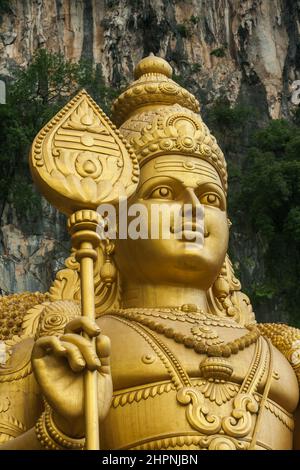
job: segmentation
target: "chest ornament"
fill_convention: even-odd
[[[177,403],[185,409],[185,417],[192,429],[197,432],[203,441],[200,447],[210,449],[252,449],[256,447],[257,435],[269,392],[273,373],[273,359],[270,344],[257,334],[255,327],[248,327],[249,333],[227,344],[209,345],[194,338],[190,336],[188,346],[186,340],[187,336],[183,335],[149,317],[133,311],[121,310],[112,313],[113,317],[132,328],[144,338],[161,360],[169,374],[173,386],[175,390]],[[160,333],[167,337],[194,349],[198,353],[205,353],[206,357],[199,366],[202,378],[194,384],[174,354],[170,349],[156,333]],[[249,369],[241,385],[229,383],[234,369],[226,358],[255,342],[255,349]],[[255,394],[265,375],[266,379],[260,404],[255,398]],[[205,335],[209,335],[211,340],[211,333],[205,330]]]
[[[229,342],[225,343],[219,338],[216,332],[209,327],[209,325],[226,327],[231,328],[234,322],[229,322],[222,319],[214,318],[213,315],[194,312],[187,312],[181,309],[186,306],[184,306],[180,309],[173,308],[156,310],[152,309],[127,309],[110,312],[110,314],[131,321],[133,321],[153,331],[184,345],[185,347],[194,349],[196,353],[214,357],[229,357],[248,347],[256,342],[260,335],[259,331],[254,323],[246,327],[249,331],[244,335]],[[185,321],[196,324],[191,330],[191,335],[185,334],[167,325],[157,321],[156,317],[160,317],[166,319]]]
[[[228,363],[225,359],[217,357],[209,357],[202,361],[199,367],[201,372],[201,376],[202,376],[208,379],[217,380],[229,380],[233,372],[233,368],[231,364]]]

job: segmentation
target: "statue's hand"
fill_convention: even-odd
[[[112,383],[110,369],[110,342],[109,338],[101,334],[98,325],[87,318],[79,317],[69,322],[65,329],[65,334],[60,337],[48,336],[37,339],[32,352],[32,364],[35,377],[41,388],[42,392],[54,413],[53,417],[59,429],[66,434],[73,437],[84,437],[84,393],[83,378],[86,370],[97,371],[98,383],[98,398],[99,420],[103,420],[109,410],[112,396]],[[96,354],[90,341],[79,334],[84,331],[91,338],[96,336]]]

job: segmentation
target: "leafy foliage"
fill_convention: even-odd
[[[217,48],[211,51],[210,55],[217,56],[215,57],[221,58],[225,56],[226,54],[225,47],[221,47]]]
[[[241,104],[232,107],[229,102],[225,97],[219,97],[214,103],[206,112],[205,121],[212,130],[226,157],[229,168],[229,176],[232,184],[233,177],[237,177],[241,169],[237,162],[247,154],[247,147],[250,135],[254,128],[257,130],[257,109]]]
[[[267,301],[280,297],[283,310],[293,315],[293,323],[299,324],[300,285],[298,281],[300,270],[300,115],[296,112],[294,123],[277,119],[258,131],[255,110],[241,105],[232,108],[225,99],[219,99],[206,113],[205,119],[226,154],[229,169],[229,215],[233,222],[233,229],[261,239],[260,254],[264,268],[264,280],[254,280],[246,289],[254,302],[254,307],[266,305]],[[83,86],[108,114],[111,102],[118,92],[105,84],[100,66],[93,67],[88,61],[75,64],[56,54],[52,54],[42,49],[38,51],[27,68],[16,70],[14,79],[7,87],[7,105],[0,105],[0,163],[1,167],[0,182],[0,214],[7,201],[11,201],[20,215],[30,214],[31,219],[40,213],[40,200],[32,185],[27,162],[29,147],[38,130]],[[192,64],[189,74],[198,72],[199,64]],[[254,261],[249,257],[244,263],[252,267]],[[251,136],[248,129],[257,129]],[[180,83],[183,78],[179,76],[175,79]]]
[[[199,23],[200,19],[200,17],[195,15],[192,15],[190,18],[190,22],[195,25],[197,25]]]
[[[243,124],[249,117],[249,108],[244,106],[238,105],[232,108],[227,100],[223,98],[219,98],[221,99],[216,100],[213,106],[209,110],[207,119],[211,127],[218,133],[224,134],[223,133],[229,130],[235,133],[240,133],[243,128]]]
[[[177,31],[181,37],[182,36],[184,38],[188,38],[190,34],[188,28],[185,24],[181,23],[183,24],[178,24],[177,27]]]
[[[254,137],[254,145],[250,150],[241,178],[239,200],[235,198],[234,205],[240,205],[240,210],[246,214],[253,230],[261,235],[267,248],[264,256],[269,279],[267,283],[272,290],[284,298],[285,307],[296,317],[299,309],[300,299],[300,289],[298,280],[300,275],[300,128],[283,120],[274,120],[266,128],[256,133]]]
[[[254,277],[250,286],[246,289],[256,307],[264,306],[272,299],[280,299],[281,308],[294,324],[300,325],[299,311],[300,299],[300,288],[298,280],[300,276],[300,127],[296,119],[294,123],[283,120],[272,120],[265,128],[253,131],[244,150],[246,157],[242,160],[237,159],[237,152],[241,147],[245,138],[245,124],[254,113],[250,110],[239,106],[232,108],[224,101],[219,101],[208,112],[208,121],[218,138],[225,143],[226,150],[231,156],[228,163],[229,179],[229,215],[233,222],[233,230],[238,230],[261,241],[260,253],[261,263],[264,268],[264,278],[258,282]]]
[[[9,0],[0,0],[0,14],[2,13],[6,13],[8,12],[10,8],[9,3],[10,3]]]
[[[78,64],[65,60],[62,55],[49,53],[44,49],[39,49],[26,69],[16,69],[13,82],[7,86],[7,105],[0,105],[0,119],[1,123],[0,132],[0,163],[1,167],[0,184],[0,207],[4,207],[5,203],[9,200],[13,202],[18,214],[23,215],[30,212],[31,216],[37,215],[40,211],[39,198],[32,187],[28,166],[28,154],[30,146],[37,132],[71,97],[84,87],[107,113],[112,100],[118,93],[106,85],[99,65],[95,67],[88,61],[83,61]]]

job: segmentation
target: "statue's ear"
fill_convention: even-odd
[[[245,325],[255,322],[255,317],[249,298],[245,294],[241,292],[241,283],[235,276],[233,267],[228,255],[227,253],[220,272],[217,278],[207,294],[208,302],[212,313],[218,316],[226,316],[231,318],[240,324]]]

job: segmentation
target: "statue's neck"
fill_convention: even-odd
[[[132,284],[128,284],[122,288],[122,308],[131,308],[138,307],[151,308],[167,306],[180,306],[184,304],[195,304],[199,308],[205,311],[208,311],[206,292],[202,290],[183,286],[173,285]]]

